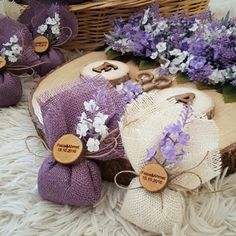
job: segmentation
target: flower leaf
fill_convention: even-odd
[[[205,83],[197,82],[196,85],[197,89],[201,90],[214,89],[218,90],[221,86],[219,85],[210,85]]]
[[[116,59],[116,58],[121,56],[122,54],[119,52],[115,51],[112,49],[111,49],[106,52],[107,58],[111,60]]]
[[[185,74],[181,73],[177,73],[176,76],[176,81],[178,84],[182,84],[190,82],[190,81],[189,77]]]
[[[139,69],[142,70],[153,69],[157,67],[158,65],[156,61],[152,60],[144,59],[146,60],[141,60],[139,64]]]
[[[236,88],[232,85],[229,84],[224,86],[222,91],[223,93],[224,101],[225,103],[229,103],[236,102]]]
[[[123,54],[120,52],[116,51],[112,49],[108,49],[110,50],[106,51],[107,58],[110,60],[117,60],[121,61],[125,63],[129,61],[130,59],[129,55],[125,54]]]

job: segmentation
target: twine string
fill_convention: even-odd
[[[114,180],[114,182],[117,187],[121,189],[128,190],[132,190],[140,188],[143,188],[143,186],[136,187],[130,188],[132,187],[128,187],[122,184],[119,184],[117,180],[118,176],[125,173],[129,173],[133,174],[137,176],[138,176],[140,175],[135,172],[136,171],[129,170],[124,170],[119,172],[115,175]]]
[[[191,168],[181,172],[175,175],[171,176],[169,180],[169,185],[168,183],[167,187],[177,192],[178,191],[170,186],[177,187],[179,187],[187,191],[189,191],[197,189],[199,187],[197,187],[194,189],[189,188],[182,185],[176,184],[174,183],[170,183],[173,181],[178,177],[185,174],[190,174],[195,175],[199,180],[201,186],[203,183],[202,178],[197,174],[191,171],[192,170],[193,170],[201,165],[208,155],[209,152],[207,152],[207,153],[201,162],[195,166]],[[117,173],[114,179],[114,181],[117,186],[118,187],[124,189],[128,190],[140,188],[140,187],[143,188],[143,186],[133,188],[125,187],[117,183],[117,176],[124,173],[131,173],[128,171],[121,171]],[[139,176],[139,174],[133,171],[131,172],[137,176]]]
[[[56,44],[53,45],[54,49],[55,48],[59,47],[65,44],[69,41],[73,34],[73,32],[71,28],[69,27],[61,27],[61,29],[62,31],[66,29],[69,30],[69,35],[67,35],[67,37],[63,42]]]
[[[49,147],[48,147],[46,143],[41,137],[37,136],[30,136],[26,137],[25,141],[26,147],[29,153],[30,153],[36,156],[44,158],[46,157],[42,155],[40,155],[32,151],[31,150],[28,144],[28,141],[32,140],[34,138],[40,140],[45,148],[48,152],[52,153],[52,152]]]
[[[108,144],[105,148],[102,149],[97,152],[85,154],[83,157],[89,159],[104,158],[106,157],[114,151],[118,146],[118,139],[120,136],[120,134],[115,137],[112,137],[112,142]],[[45,158],[45,156],[40,155],[31,150],[29,145],[28,142],[30,140],[34,138],[39,139],[42,143],[44,146],[46,150],[50,152],[50,154],[53,154],[52,150],[50,149],[46,143],[41,137],[37,136],[28,136],[25,140],[25,142],[28,152],[36,156]],[[101,142],[101,144],[115,132],[118,131],[118,128],[117,128],[108,133],[108,134]],[[112,147],[109,151],[102,154],[99,154],[104,151],[110,147],[111,145]]]

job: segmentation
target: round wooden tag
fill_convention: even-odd
[[[140,173],[140,177],[139,177],[141,185],[148,191],[151,192],[158,192],[162,190],[166,187],[168,180],[168,175],[165,169],[159,164],[146,164],[142,169]]]
[[[5,58],[4,58],[0,56],[0,69],[4,68],[6,66],[6,62]]]
[[[81,156],[83,153],[83,142],[76,136],[72,134],[68,134],[63,136],[55,143],[55,144],[53,148],[53,153],[55,160],[62,164],[68,165],[66,164],[72,164],[78,160]]]
[[[44,36],[39,36],[35,38],[34,41],[34,48],[35,52],[40,53],[46,52],[48,50],[49,46],[49,40]]]

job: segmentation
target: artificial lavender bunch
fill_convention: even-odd
[[[179,117],[179,119],[175,122],[167,125],[164,129],[159,145],[156,144],[151,148],[148,150],[147,155],[145,159],[145,161],[151,161],[156,156],[158,149],[159,146],[164,160],[169,162],[170,163],[176,163],[182,160],[186,155],[186,151],[185,149],[189,143],[190,139],[190,138],[189,134],[184,131],[185,126],[190,122],[193,112],[192,108],[193,107],[184,105]]]

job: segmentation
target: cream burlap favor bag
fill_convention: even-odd
[[[182,223],[185,210],[185,202],[180,190],[193,190],[216,176],[220,173],[221,165],[221,161],[218,146],[218,130],[214,121],[194,113],[189,106],[178,103],[174,100],[170,101],[163,100],[155,93],[141,95],[137,101],[129,105],[123,118],[120,124],[120,131],[126,154],[132,166],[139,177],[134,178],[128,188],[121,211],[121,215],[126,219],[144,229],[156,233],[170,233],[174,224],[181,225]],[[185,132],[185,136],[189,138],[181,159],[177,161],[166,160],[161,148],[164,131],[171,124],[180,124],[179,117],[185,122],[181,136]],[[155,181],[155,173],[144,173],[144,167],[151,163],[161,165],[167,173],[166,185],[159,191],[149,191],[148,186],[143,185],[141,179],[143,173],[148,175],[146,180]],[[151,159],[146,158],[153,149],[154,146],[156,148],[154,157]],[[187,117],[191,112],[191,118]],[[177,126],[171,125],[175,128]]]

